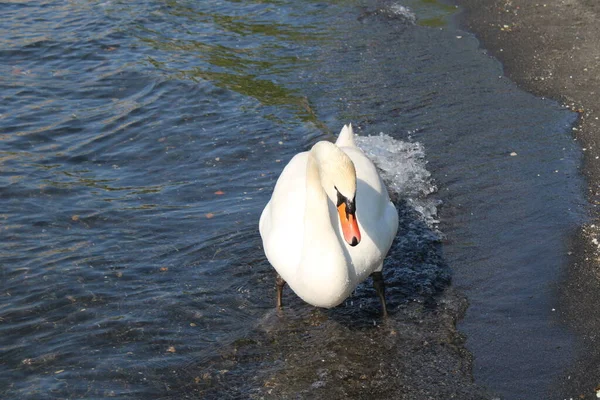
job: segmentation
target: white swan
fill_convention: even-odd
[[[278,179],[271,198],[262,213],[259,224],[264,250],[268,260],[277,272],[277,307],[281,307],[282,290],[286,282],[299,297],[314,306],[330,308],[338,305],[350,295],[357,285],[371,275],[383,308],[383,314],[387,315],[382,274],[383,261],[398,230],[398,215],[394,205],[390,201],[387,190],[374,165],[354,143],[352,126],[345,124],[335,144],[324,141],[316,143],[310,151],[297,154],[286,166]]]

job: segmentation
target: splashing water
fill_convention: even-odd
[[[418,142],[406,142],[397,140],[383,133],[375,136],[356,137],[356,142],[365,153],[377,166],[393,197],[404,200],[415,209],[425,222],[431,227],[438,223],[437,211],[440,201],[429,196],[437,191],[437,187],[432,181],[431,174],[426,167],[427,163],[423,145]]]

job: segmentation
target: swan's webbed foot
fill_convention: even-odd
[[[281,309],[282,307],[282,301],[283,289],[286,283],[286,282],[278,273],[276,277],[277,298],[277,309]]]
[[[373,280],[373,286],[375,289],[380,300],[382,307],[382,313],[383,317],[388,317],[385,296],[385,284],[383,278],[382,272],[380,271],[378,272],[372,272],[371,276]]]

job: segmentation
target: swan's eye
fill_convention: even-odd
[[[337,202],[336,206],[339,210],[339,207],[343,204],[345,205],[344,210],[345,210],[346,218],[348,219],[350,214],[351,215],[355,215],[356,209],[356,203],[355,201],[356,197],[355,197],[351,200],[350,200],[345,196],[340,193],[337,189],[337,187],[333,186],[336,190],[337,196]]]

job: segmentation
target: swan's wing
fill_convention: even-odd
[[[263,242],[263,248],[271,264],[282,276],[289,275],[294,271],[300,258],[304,229],[303,224],[305,205],[306,177],[306,168],[307,152],[296,155],[284,169],[277,181],[271,199],[261,214],[259,229]]]

